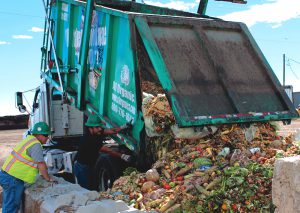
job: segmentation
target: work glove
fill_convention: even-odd
[[[48,181],[51,185],[52,186],[58,184],[58,181],[51,177],[50,178]]]
[[[132,161],[132,157],[130,155],[122,154],[121,157],[121,159],[125,161],[126,162],[131,162]]]
[[[120,129],[121,127],[121,131],[128,130],[132,129],[133,125],[132,126],[132,122],[127,122],[126,124],[121,126]]]

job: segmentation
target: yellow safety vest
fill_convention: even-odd
[[[34,183],[35,181],[36,175],[38,174],[38,170],[37,163],[33,161],[31,157],[27,155],[27,149],[36,144],[40,144],[40,142],[33,136],[29,135],[24,139],[16,145],[16,146],[11,153],[11,154],[6,160],[2,167],[2,170],[15,177],[28,183]]]

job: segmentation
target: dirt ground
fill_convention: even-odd
[[[4,130],[0,131],[0,165],[1,167],[5,160],[5,159],[11,151],[14,146],[22,139],[22,135],[25,131],[25,129],[19,129],[17,130]]]

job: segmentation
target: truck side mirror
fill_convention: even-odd
[[[19,110],[22,114],[23,113],[26,112],[26,108],[23,104],[23,93],[21,92],[16,92],[16,106]]]

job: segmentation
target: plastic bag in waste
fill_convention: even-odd
[[[255,126],[251,125],[250,127],[246,129],[245,133],[245,137],[248,142],[250,142],[254,139],[256,132],[257,128]]]
[[[260,152],[260,148],[258,147],[254,147],[256,148],[252,148],[248,150],[253,154],[258,153],[256,152]]]
[[[145,128],[147,136],[150,137],[161,136],[162,134],[157,133],[155,129],[155,126],[153,121],[152,116],[144,116]]]
[[[226,157],[230,152],[230,148],[226,147],[225,147],[217,154],[220,156]]]
[[[210,128],[206,127],[202,128],[179,128],[178,125],[172,125],[171,128],[172,131],[175,136],[175,138],[180,139],[199,139],[204,137],[210,134],[214,134],[217,130],[217,127],[213,126],[210,126]]]
[[[294,140],[296,141],[300,141],[300,129],[299,127],[296,131],[296,133],[294,135]]]
[[[156,191],[152,191],[150,192],[145,194],[144,197],[146,198],[150,198],[152,200],[156,200],[162,197],[162,194],[163,196],[166,190],[162,188],[159,189],[155,190]]]
[[[232,165],[236,162],[237,162],[241,165],[247,165],[249,161],[249,159],[246,154],[247,153],[243,153],[240,149],[235,149],[230,159],[230,165]]]

